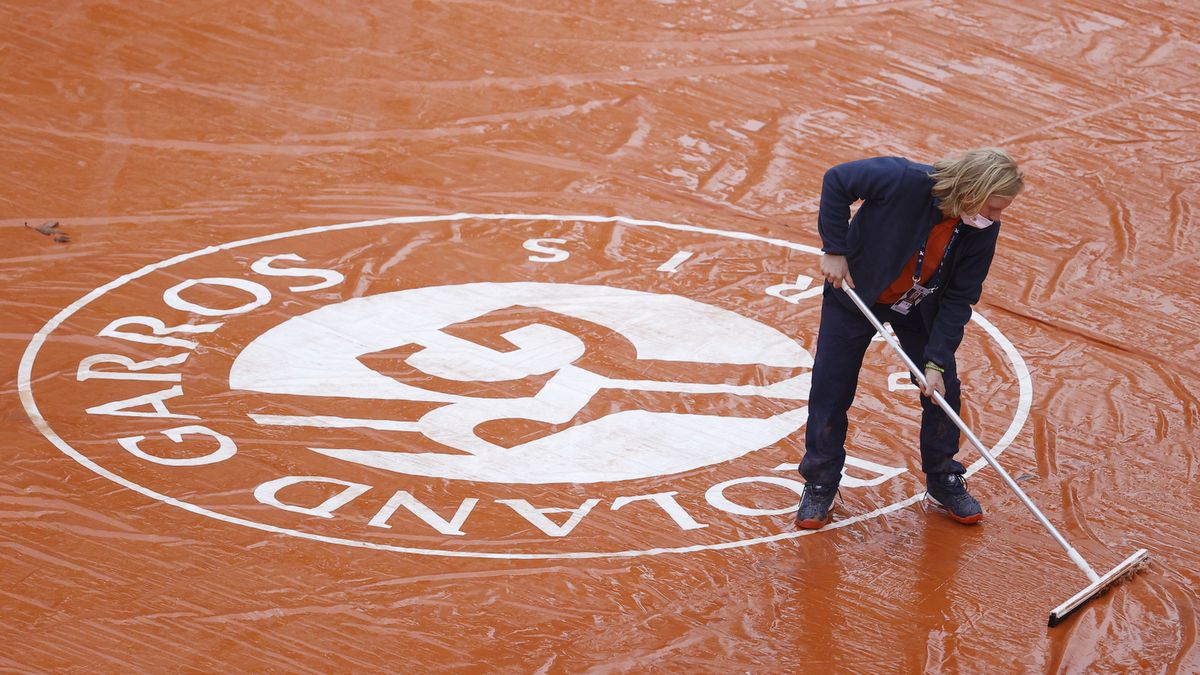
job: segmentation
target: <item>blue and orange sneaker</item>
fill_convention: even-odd
[[[967,490],[965,478],[961,474],[947,473],[945,474],[928,474],[927,479],[927,495],[934,501],[936,505],[941,507],[951,519],[964,524],[974,524],[980,522],[983,518],[981,506],[970,494]]]
[[[806,529],[819,529],[830,523],[832,519],[831,513],[833,502],[838,493],[838,485],[822,485],[811,483],[806,483],[803,492],[802,498],[796,514],[796,522],[799,527]]]

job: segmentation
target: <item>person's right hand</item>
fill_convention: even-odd
[[[843,282],[850,288],[854,288],[854,283],[849,271],[848,265],[845,256],[833,254],[824,253],[820,260],[820,269],[825,279],[833,284],[835,288],[840,288]]]

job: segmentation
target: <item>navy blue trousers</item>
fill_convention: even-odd
[[[819,484],[839,484],[846,457],[845,443],[848,427],[847,413],[855,397],[862,361],[876,331],[843,291],[826,284],[823,300],[817,346],[813,369],[805,436],[805,453],[799,470],[807,482]],[[925,473],[964,473],[964,466],[952,458],[959,451],[960,431],[947,414],[930,398],[921,396],[922,412],[920,438],[922,469]],[[919,367],[925,364],[924,352],[929,336],[919,310],[915,308],[907,315],[901,315],[885,304],[875,304],[871,310],[881,322],[890,323],[905,352]],[[945,398],[956,413],[960,411],[960,384],[954,363],[944,364]],[[900,359],[888,347],[890,362],[900,363]]]

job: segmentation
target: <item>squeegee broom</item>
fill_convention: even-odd
[[[1050,612],[1048,624],[1052,628],[1076,610],[1128,574],[1134,574],[1148,559],[1148,550],[1139,549],[1103,576],[1098,575],[1079,553],[1071,546],[1033,502],[965,424],[940,393],[934,391],[933,398],[971,442],[991,467],[995,469],[1010,489],[1015,493],[1034,516],[1064,550],[1077,567],[1086,575],[1090,584]],[[924,374],[902,349],[895,337],[888,333],[881,323],[853,290],[843,284],[842,288],[885,340],[901,357],[923,387],[927,384]]]

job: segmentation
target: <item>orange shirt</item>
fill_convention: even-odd
[[[933,276],[941,262],[947,245],[958,222],[958,218],[947,218],[933,227],[927,239],[925,256],[922,263],[921,278],[921,284],[925,285]],[[898,301],[903,294],[913,287],[913,274],[915,270],[918,253],[914,254],[906,264],[898,278],[882,293],[877,302],[891,305]]]

